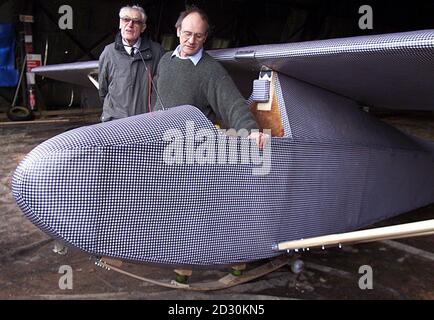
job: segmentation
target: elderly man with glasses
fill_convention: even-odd
[[[161,59],[158,67],[157,86],[161,100],[157,100],[157,107],[161,109],[161,104],[166,108],[187,104],[192,105],[200,109],[211,122],[220,123],[227,128],[252,130],[259,128],[245,100],[224,68],[214,59],[204,51],[203,46],[208,36],[209,26],[207,15],[199,8],[193,6],[181,13],[175,25],[180,43],[174,51],[166,53]],[[260,148],[264,146],[268,136],[259,132],[252,132],[249,137],[255,139]]]
[[[152,89],[152,79],[157,68],[160,59],[164,53],[163,48],[157,43],[152,41],[142,33],[146,30],[146,23],[147,17],[144,9],[139,6],[125,6],[120,9],[119,16],[120,20],[119,25],[120,32],[118,32],[115,38],[115,42],[106,46],[99,59],[99,92],[100,96],[103,101],[103,112],[101,118],[103,122],[139,114],[151,111],[151,107],[155,100],[155,96]]]

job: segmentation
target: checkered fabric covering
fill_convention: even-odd
[[[239,48],[215,50],[209,53],[225,65],[228,69],[239,70],[243,68],[247,70],[255,69],[259,72],[261,66],[266,66],[276,71],[347,97],[358,102],[363,105],[396,109],[419,110],[433,110],[434,91],[432,87],[434,80],[434,29],[408,32],[323,40],[295,43],[254,46]],[[237,59],[241,52],[250,52],[254,59]],[[238,86],[246,86],[240,81]]]
[[[217,136],[216,147],[222,140],[235,139],[237,152],[246,147],[242,138],[228,138],[217,131],[198,109],[190,105],[76,129],[61,134],[39,145],[19,165],[13,178],[13,192],[18,204],[31,221],[51,235],[94,255],[105,255],[136,261],[180,265],[211,265],[243,262],[275,256],[272,245],[278,242],[352,230],[396,214],[433,202],[434,174],[433,149],[376,120],[354,107],[353,101],[281,75],[276,83],[276,91],[281,94],[281,116],[286,116],[291,135],[271,140],[271,173],[264,175],[252,175],[255,163],[209,164],[167,164],[163,158],[164,150],[172,142],[163,140],[169,129],[181,136],[187,135],[187,123],[194,124],[195,135],[207,128]],[[201,145],[199,138],[194,144],[195,148]],[[227,154],[235,150],[226,148]]]
[[[433,110],[434,91],[431,86],[434,81],[433,63],[434,49],[434,30],[422,30],[409,32],[312,41],[306,42],[243,47],[207,51],[226,67],[242,92],[248,97],[252,90],[251,84],[263,65],[276,71],[347,97],[367,106],[412,110]],[[32,72],[47,77],[85,86],[94,87],[88,78],[89,73],[97,73],[98,61],[83,62],[36,67]],[[238,58],[247,51],[252,58]]]
[[[263,162],[241,156],[258,152],[245,138],[228,137],[215,129],[199,110],[191,106],[180,106],[166,110],[76,129],[61,134],[39,145],[19,165],[13,177],[12,188],[16,201],[26,216],[45,232],[93,255],[102,255],[136,261],[178,265],[219,265],[251,261],[276,256],[273,245],[279,242],[354,230],[384,219],[434,202],[434,145],[410,137],[363,112],[354,100],[280,73],[275,84],[285,136],[271,138],[270,173],[261,175],[253,174],[254,169],[266,168],[266,149],[261,153]],[[219,156],[233,160],[206,164],[188,156],[188,151],[202,152],[205,145],[220,151]],[[166,163],[164,155],[175,144],[182,146],[181,163]]]
[[[253,81],[253,91],[250,100],[254,102],[266,102],[269,100],[270,82],[269,80],[261,80],[257,79]]]

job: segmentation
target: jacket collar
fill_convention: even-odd
[[[141,42],[139,50],[140,50],[145,60],[148,60],[152,58],[152,53],[150,49],[150,41],[148,37],[146,35],[142,34],[141,38]],[[126,54],[128,54],[125,49],[123,44],[120,31],[116,34],[115,41],[115,49],[125,53]]]

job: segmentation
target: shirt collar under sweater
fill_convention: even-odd
[[[180,45],[178,45],[176,49],[173,52],[171,56],[172,57],[176,56],[177,57],[181,59],[190,59],[193,63],[196,66],[202,57],[203,55],[203,48],[201,48],[198,52],[191,56],[185,57],[181,57],[180,52]]]

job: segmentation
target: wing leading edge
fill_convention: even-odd
[[[90,78],[94,80],[94,76],[98,74],[98,60],[90,61],[70,63],[63,64],[51,65],[39,67],[32,69],[35,74],[56,80],[70,83],[80,85],[86,87],[92,87],[96,86]]]
[[[434,30],[423,30],[410,32],[356,37],[312,41],[298,43],[276,44],[217,50],[208,51],[227,68],[240,88],[251,90],[252,74],[259,71],[262,66],[266,66],[278,72],[327,90],[355,101],[362,105],[394,109],[413,110],[434,110],[434,91],[431,84],[434,83]],[[98,73],[98,61],[89,61],[40,67],[32,70],[37,74],[51,78],[90,87],[94,85],[88,76]]]

